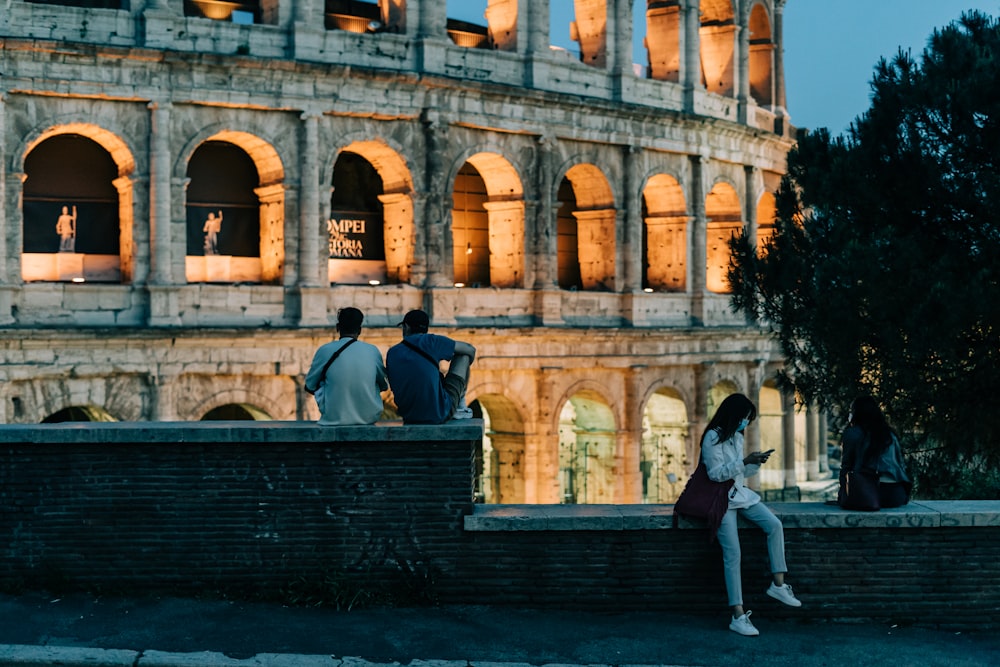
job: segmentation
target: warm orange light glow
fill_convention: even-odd
[[[454,287],[459,288],[465,287],[465,283],[460,282],[456,282],[455,284],[454,282]]]

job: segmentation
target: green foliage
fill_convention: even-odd
[[[1000,462],[1000,290],[1000,42],[1000,23],[980,12],[969,12],[954,23],[933,33],[918,63],[908,52],[877,63],[872,82],[872,105],[843,136],[833,137],[824,129],[800,137],[788,160],[788,173],[777,195],[776,231],[758,254],[746,234],[733,240],[729,278],[734,292],[733,306],[757,317],[778,337],[788,361],[782,380],[808,400],[843,408],[860,392],[878,396],[896,427],[940,448],[937,458],[957,463],[979,460],[988,466]]]

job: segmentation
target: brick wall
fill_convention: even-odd
[[[114,592],[222,593],[247,598],[267,597],[328,603],[471,603],[545,608],[662,609],[711,614],[727,613],[719,549],[700,527],[683,521],[674,529],[671,505],[580,506],[472,505],[472,450],[483,424],[474,420],[437,427],[379,426],[326,428],[300,423],[223,422],[28,426],[0,425],[0,586],[7,589],[72,587]],[[1000,627],[1000,502],[915,502],[906,507],[872,514],[846,512],[820,504],[771,504],[785,525],[789,578],[805,607],[788,609],[764,596],[769,576],[763,534],[748,525],[741,531],[745,604],[770,616],[833,620],[871,619],[954,628]]]

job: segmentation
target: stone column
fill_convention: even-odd
[[[550,39],[549,33],[550,29],[550,0],[520,0],[519,7],[519,15],[523,31],[527,33],[527,49],[529,55],[540,53],[545,54],[549,53]]]
[[[294,22],[302,24],[314,24],[319,18],[319,16],[314,16],[314,0],[294,0]]]
[[[685,112],[694,112],[696,92],[702,89],[701,78],[700,35],[700,5],[699,0],[681,0],[683,17],[683,33],[682,37],[683,49],[681,61],[682,80],[684,89],[684,102]]]
[[[608,36],[612,41],[612,54],[611,71],[613,78],[616,99],[621,100],[629,97],[627,88],[634,77],[632,66],[632,43],[633,35],[632,16],[632,0],[608,0],[613,7],[609,17],[610,25]]]
[[[494,464],[498,467],[494,474],[498,482],[497,487],[493,489],[494,493],[493,503],[525,503],[526,487],[524,472],[524,463],[526,443],[524,435],[515,433],[496,433],[492,432],[488,434],[493,450],[496,454]],[[484,480],[484,484],[488,484],[490,480]]]
[[[535,289],[554,288],[557,284],[557,233],[555,217],[555,196],[558,186],[553,181],[555,153],[554,138],[543,134],[536,141],[536,157],[537,189],[539,196],[535,226],[533,257],[535,264]]]
[[[619,498],[616,502],[626,504],[637,504],[642,502],[642,472],[641,468],[643,424],[644,375],[647,367],[643,365],[629,367],[626,377],[625,388],[625,406],[622,427],[619,434],[619,448],[621,452],[621,462],[622,468]]]
[[[828,443],[829,439],[828,426],[828,416],[825,410],[820,410],[818,421],[819,470],[822,478],[828,477],[831,471],[829,466],[828,451]]]
[[[613,209],[598,209],[572,212],[577,222],[577,251],[582,285],[584,290],[592,290],[615,291],[615,262],[616,252],[614,247],[608,247],[615,242],[617,222],[617,211]]]
[[[172,106],[169,102],[152,102],[147,106],[151,111],[150,164],[150,230],[152,244],[150,282],[154,285],[172,285],[175,281],[171,273],[171,189],[170,113]]]
[[[700,439],[706,428],[709,421],[709,416],[707,412],[709,392],[711,388],[712,369],[715,362],[703,362],[693,367],[694,379],[694,403],[692,407],[692,420],[689,426],[689,433],[690,451],[687,452],[687,458],[690,463],[689,475],[693,472],[699,460],[701,443]]]
[[[638,146],[627,146],[623,148],[624,156],[624,185],[623,190],[624,222],[621,243],[622,248],[618,264],[621,268],[622,275],[616,281],[624,292],[639,292],[642,288],[642,239],[644,223],[642,219],[642,196],[639,169],[639,157],[641,150]]]
[[[806,469],[807,479],[811,481],[821,479],[819,461],[819,452],[820,448],[819,433],[819,414],[815,402],[811,402],[807,405],[806,412]]]
[[[484,203],[488,218],[488,237],[490,272],[490,286],[502,288],[520,288],[524,286],[525,261],[524,256],[524,229],[525,211],[524,202],[520,200],[511,201],[488,201]]]
[[[447,39],[446,25],[447,21],[447,3],[439,0],[409,0],[408,4],[414,4],[419,12],[419,30],[418,37],[425,38]]]
[[[14,322],[12,307],[16,281],[10,273],[15,262],[10,261],[12,248],[10,242],[13,236],[10,226],[14,224],[14,217],[9,214],[9,207],[13,205],[14,201],[21,202],[20,193],[15,197],[8,198],[8,182],[6,142],[6,94],[0,90],[0,325],[9,324]]]
[[[301,115],[300,148],[300,160],[298,254],[298,266],[299,324],[303,326],[328,324],[327,273],[327,265],[319,260],[329,254],[323,251],[326,244],[321,242],[324,232],[321,219],[320,205],[319,123],[322,113],[307,110]]]
[[[426,145],[425,164],[425,192],[427,197],[422,220],[418,220],[416,226],[417,238],[415,258],[415,264],[422,267],[426,286],[430,287],[451,286],[453,282],[453,269],[452,244],[450,236],[450,209],[445,200],[448,191],[445,154],[448,149],[448,121],[436,111],[426,110],[424,116],[424,137]]]
[[[773,37],[775,45],[774,52],[774,76],[775,98],[773,103],[778,125],[774,130],[779,134],[785,134],[787,129],[786,92],[784,75],[783,20],[783,11],[786,0],[775,0],[774,7],[774,14]]]
[[[148,277],[149,308],[148,321],[151,326],[175,326],[180,324],[178,297],[175,285],[183,280],[175,272],[173,228],[173,181],[171,171],[171,103],[162,101],[153,101],[148,106],[151,112],[150,125],[149,229],[151,270]]]
[[[781,390],[782,410],[782,447],[784,467],[783,474],[784,479],[783,488],[788,489],[797,487],[795,440],[795,421],[794,398],[793,392],[786,390]]]
[[[707,158],[699,155],[691,156],[692,176],[691,192],[689,194],[692,212],[692,222],[689,226],[689,238],[688,245],[690,252],[688,265],[690,269],[687,282],[690,287],[692,325],[701,327],[704,322],[704,303],[707,280],[707,222],[705,206],[705,193],[704,172]]]
[[[736,41],[737,69],[736,93],[738,106],[737,121],[744,124],[748,123],[749,115],[748,106],[751,100],[750,89],[750,47],[749,40],[748,13],[744,10],[734,31],[734,37]]]

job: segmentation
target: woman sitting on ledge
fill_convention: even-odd
[[[879,504],[881,508],[899,507],[909,502],[912,483],[906,471],[898,439],[888,424],[884,414],[871,396],[860,396],[852,404],[848,418],[849,425],[842,437],[842,458],[840,476],[840,491],[841,505],[845,491],[846,472],[854,470],[860,457],[861,469],[877,472],[879,479]]]

